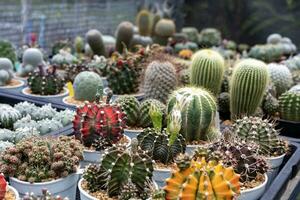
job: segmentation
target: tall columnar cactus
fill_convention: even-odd
[[[286,146],[285,142],[281,140],[278,136],[279,135],[279,131],[275,129],[275,123],[274,123],[267,119],[263,119],[259,117],[254,117],[245,117],[241,119],[237,119],[232,126],[235,133],[243,140],[250,142],[256,142],[259,146],[258,151],[261,155],[270,156],[279,156],[286,153]]]
[[[14,75],[13,74],[13,65],[11,61],[9,59],[5,58],[0,58],[0,86],[3,86],[9,83],[12,79]]]
[[[180,111],[177,106],[173,109],[169,116],[169,120],[168,125],[166,129],[162,129],[163,117],[163,112],[161,112],[159,106],[158,108],[155,104],[151,104],[149,113],[151,117],[154,128],[148,128],[143,130],[137,137],[141,149],[146,151],[154,160],[164,164],[167,164],[173,162],[177,155],[185,152],[186,145],[184,137],[179,133],[181,126],[181,115]]]
[[[177,83],[176,72],[174,67],[170,62],[166,61],[161,61],[157,60],[159,61],[154,61],[149,64],[147,68],[145,73],[144,88],[145,97],[147,98],[151,98],[156,99],[164,103],[166,102],[169,96],[176,87]]]
[[[279,96],[290,88],[293,82],[292,75],[290,71],[286,66],[282,64],[270,63],[269,65],[268,63],[268,68],[270,75],[271,80],[275,87],[277,96]]]
[[[152,23],[152,14],[148,11],[144,9],[145,10],[141,10],[137,15],[136,20],[136,25],[138,26],[139,34],[143,36],[149,36],[151,35]]]
[[[264,62],[254,59],[245,59],[240,62],[236,65],[231,79],[230,92],[230,98],[231,102],[230,103],[231,117],[234,118],[239,117],[243,115],[250,115],[254,114],[257,108],[261,104],[268,82],[269,76],[267,66]]]
[[[43,56],[42,52],[39,49],[35,48],[29,48],[25,50],[22,57],[22,68],[20,74],[22,76],[27,76],[29,72],[33,72],[39,65],[44,65]]]
[[[116,50],[120,53],[122,53],[124,48],[123,42],[126,46],[127,47],[129,47],[131,41],[133,37],[134,32],[134,28],[132,23],[127,21],[123,21],[125,22],[120,23],[117,28],[116,33]]]
[[[60,93],[63,89],[65,82],[63,78],[56,73],[56,67],[54,67],[50,68],[45,71],[43,67],[41,66],[40,65],[39,70],[40,71],[31,72],[29,73],[28,82],[29,87],[31,90],[33,94],[48,95],[55,95]]]
[[[107,150],[103,156],[100,166],[91,165],[84,171],[83,177],[87,182],[87,186],[89,191],[93,192],[100,191],[106,191],[109,197],[119,197],[119,199],[147,199],[150,195],[150,189],[149,184],[151,184],[152,174],[153,171],[152,160],[149,156],[139,149],[137,145],[137,141],[133,141],[131,149],[128,149],[124,146],[114,146]],[[127,198],[121,198],[121,196],[125,197]]]
[[[102,56],[100,55],[106,56],[105,47],[103,40],[102,35],[98,30],[94,29],[90,30],[86,33],[86,38],[87,42],[95,55]]]
[[[0,104],[0,111],[1,109],[0,116],[0,127],[3,128],[11,129],[13,128],[13,124],[22,117],[20,112],[9,105],[5,104]]]
[[[208,140],[213,139],[216,135],[209,135],[208,129],[213,123],[215,119],[215,113],[217,109],[217,105],[214,96],[204,89],[192,87],[186,87],[175,91],[170,98],[168,104],[167,109],[169,114],[171,112],[175,104],[178,103],[181,111],[182,119],[182,127],[181,132],[186,139],[187,142],[202,140]]]
[[[199,51],[193,55],[191,67],[191,84],[203,87],[211,91],[214,95],[218,95],[221,87],[223,75],[224,75],[225,66],[223,57],[217,52],[209,49],[205,49]]]
[[[96,98],[96,94],[99,87],[103,87],[103,85],[102,80],[100,76],[94,72],[85,71],[80,73],[75,77],[75,79],[73,84],[74,88],[74,96],[76,100],[81,100],[81,101],[85,100],[90,101],[94,101]]]
[[[288,91],[284,93],[279,97],[279,110],[281,118],[285,120],[294,121],[300,121],[300,95],[299,91]]]
[[[166,199],[171,200],[180,198],[181,199],[187,199],[191,200],[202,199],[233,199],[240,194],[240,184],[239,180],[240,176],[234,172],[233,167],[225,167],[221,164],[216,164],[213,162],[206,162],[204,158],[199,161],[190,161],[190,163],[186,163],[176,171],[172,173],[172,177],[167,179],[166,182],[167,183],[164,189],[166,193]]]
[[[163,114],[163,121],[165,121],[166,117],[166,105],[155,99],[146,99],[141,103],[140,108],[139,126],[145,128],[149,127],[153,127],[153,124],[149,113],[151,105],[154,104]]]
[[[206,47],[206,48],[214,46],[218,46],[221,42],[221,40],[222,40],[220,31],[214,28],[206,28],[202,30],[198,36],[198,43],[200,47]]]
[[[169,19],[160,19],[157,23],[155,27],[155,35],[154,42],[155,42],[161,45],[166,45],[168,41],[168,38],[172,36],[176,31],[176,27],[174,21]]]

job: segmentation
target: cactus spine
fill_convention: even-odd
[[[206,88],[212,92],[213,94],[217,96],[220,90],[222,82],[222,78],[224,74],[224,60],[222,56],[217,52],[209,49],[199,50],[196,54],[193,55],[191,67],[191,83],[196,86],[200,86]]]
[[[162,113],[164,113],[163,118],[165,119],[163,119],[165,122],[166,114],[166,105],[155,99],[149,99],[145,100],[141,103],[140,108],[139,126],[143,127],[144,128],[149,127],[153,127],[153,122],[152,124],[151,118],[149,113],[151,104],[153,104],[158,108],[159,108]]]
[[[98,30],[94,29],[90,30],[86,33],[86,38],[87,42],[95,55],[102,56],[100,55],[106,56],[105,47],[103,40],[102,35]]]
[[[300,122],[300,93],[297,91],[288,91],[284,93],[279,97],[279,106],[280,114],[281,118],[285,120],[296,121]]]
[[[117,40],[116,43],[116,50],[120,53],[122,53],[124,48],[123,43],[127,46],[125,47],[129,47],[131,40],[132,40],[134,31],[132,30],[134,29],[132,23],[130,22],[125,21],[125,22],[120,23],[117,28],[116,35]]]
[[[0,116],[0,128],[4,128],[11,129],[13,128],[13,124],[22,117],[20,112],[9,105],[5,104],[0,104],[0,111],[1,109]]]
[[[150,12],[146,10],[141,10],[138,14],[136,18],[136,23],[138,27],[139,33],[140,35],[145,36],[149,36],[151,35],[152,21],[152,16]]]
[[[244,115],[250,115],[254,114],[257,108],[261,104],[268,82],[268,78],[269,76],[267,66],[264,62],[254,59],[245,59],[240,62],[236,65],[231,79],[230,94],[230,103],[231,117],[234,118]]]
[[[171,96],[168,103],[167,109],[169,114],[170,113],[177,101],[181,110],[182,120],[182,127],[181,132],[184,136],[188,142],[202,140],[207,140],[212,139],[216,136],[209,135],[208,129],[212,124],[215,118],[215,113],[217,109],[216,102],[214,96],[204,89],[200,88],[190,87],[186,87],[175,91]]]

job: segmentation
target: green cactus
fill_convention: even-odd
[[[187,35],[189,41],[196,43],[198,42],[198,33],[199,35],[197,28],[193,27],[184,27],[181,32]]]
[[[76,113],[74,111],[67,109],[56,113],[53,118],[55,120],[61,122],[63,126],[68,126],[66,125],[72,124],[72,122],[74,119]]]
[[[140,104],[138,100],[133,96],[125,95],[126,96],[121,96],[117,98],[114,102],[114,103],[119,105],[121,108],[124,113],[125,111],[126,117],[126,125],[130,127],[136,127],[140,119],[139,118],[140,115],[139,114],[141,109],[140,108]]]
[[[208,134],[208,129],[213,123],[215,119],[215,113],[217,109],[217,105],[214,96],[210,94],[207,90],[200,88],[190,87],[186,87],[174,91],[169,100],[167,108],[168,113],[170,113],[177,101],[180,107],[182,118],[182,126],[181,133],[185,138],[187,142],[202,140],[208,140],[213,139],[211,135]]]
[[[11,143],[14,144],[14,136],[15,136],[13,131],[6,129],[2,128],[1,130],[0,128],[0,142],[1,140],[0,144],[3,142],[1,141],[6,141]]]
[[[213,93],[216,97],[218,95],[220,90],[224,73],[225,68],[224,59],[218,52],[208,49],[204,49],[199,51],[193,55],[191,67],[191,84],[197,86],[203,87],[207,89]]]
[[[65,74],[64,78],[67,82],[69,81],[73,83],[75,78],[80,72],[87,71],[92,71],[90,70],[95,68],[93,66],[89,66],[95,64],[93,59],[88,65],[84,64],[77,64],[67,65],[64,70],[65,70]]]
[[[141,151],[137,145],[137,141],[134,140],[131,149],[128,149],[124,146],[114,146],[108,149],[103,156],[100,166],[91,165],[84,171],[83,177],[87,182],[87,186],[89,191],[94,192],[102,190],[106,191],[109,197],[114,197],[124,195],[124,187],[130,185],[135,187],[129,187],[133,189],[132,193],[126,192],[127,199],[133,198],[134,199],[147,199],[150,194],[149,189],[150,191],[149,185],[152,181],[151,181],[153,169],[152,162],[151,158],[142,151]]]
[[[132,41],[134,31],[133,30],[133,24],[131,22],[125,21],[121,23],[120,23],[117,28],[116,33],[116,39],[117,37],[116,44],[116,51],[119,51],[117,52],[122,53],[124,48],[124,44],[127,46],[125,47],[129,47],[130,45],[131,39]]]
[[[0,128],[4,128],[11,129],[13,128],[13,124],[22,117],[20,112],[9,105],[5,104],[0,104],[0,111],[1,109],[0,116]]]
[[[43,106],[38,108],[31,114],[31,118],[34,120],[35,120],[52,119],[55,115],[57,113],[56,109],[51,106],[51,104],[45,104],[47,105],[43,105]]]
[[[102,56],[100,55],[106,56],[105,47],[103,40],[102,35],[98,30],[94,29],[90,30],[86,33],[86,38],[87,42],[95,55]]]
[[[245,115],[250,115],[254,114],[257,108],[261,104],[268,82],[269,76],[267,66],[264,62],[254,59],[244,59],[235,66],[233,74],[231,78],[230,93],[230,104],[231,116],[233,119]]]
[[[76,38],[75,36],[74,43],[74,48],[77,56],[81,55],[83,53],[84,47],[84,41],[82,37],[78,36]]]
[[[29,48],[24,51],[22,59],[22,68],[20,74],[22,76],[27,76],[28,74],[28,73],[32,72],[39,66],[44,64],[43,58],[43,54],[42,53],[39,49],[35,48]]]
[[[157,23],[155,27],[155,33],[154,42],[159,44],[162,45],[166,45],[168,42],[168,38],[172,36],[176,31],[176,27],[174,21],[169,19],[160,19]]]
[[[38,123],[37,128],[41,135],[45,135],[45,134],[53,132],[59,130],[61,128],[63,128],[63,126],[61,122],[53,119],[49,120],[51,119],[44,119],[39,121],[38,120],[37,125]]]
[[[16,129],[21,128],[28,127],[37,128],[38,125],[36,121],[31,119],[31,116],[29,115],[26,116],[20,119],[13,124],[13,127],[16,131]]]
[[[170,62],[166,61],[163,61],[157,60],[152,62],[148,65],[148,66],[145,73],[144,84],[144,88],[145,98],[151,98],[156,99],[164,103],[166,102],[169,96],[176,87],[177,83],[176,71],[174,67]]]
[[[251,142],[250,141],[254,142],[259,146],[258,150],[259,154],[266,156],[279,156],[285,153],[287,149],[286,147],[286,143],[278,137],[279,131],[275,129],[275,123],[274,123],[267,119],[263,119],[259,117],[251,117],[253,116],[247,117],[247,116],[241,119],[237,119],[232,126],[234,131],[241,139],[247,142]]]
[[[141,103],[140,108],[139,126],[145,128],[149,127],[153,127],[153,123],[152,122],[149,113],[150,107],[153,103],[157,108],[159,108],[162,113],[164,113],[163,118],[164,123],[166,120],[166,105],[155,99],[146,99]]]
[[[276,44],[280,42],[282,38],[282,36],[281,35],[277,33],[272,33],[274,34],[270,34],[267,38],[267,43],[272,44]]]
[[[192,51],[196,51],[198,48],[198,47],[197,43],[191,42],[178,42],[174,47],[174,49],[176,53],[180,53],[183,50],[187,50],[187,49]]]
[[[74,88],[74,96],[76,100],[84,101],[85,100],[89,101],[93,101],[97,98],[95,96],[99,87],[103,87],[103,85],[101,77],[97,74],[94,72],[84,71],[82,72],[81,72],[76,76],[73,84]]]
[[[21,102],[14,105],[14,108],[20,112],[23,117],[27,116],[28,115],[32,115],[32,113],[34,113],[37,108],[38,110],[38,108],[35,104],[27,102],[28,101],[23,101],[25,102]]]
[[[279,110],[279,102],[277,98],[276,100],[276,93],[275,88],[273,84],[270,84],[268,87],[262,103],[262,108],[265,113],[266,114],[271,116],[275,116]]]
[[[208,48],[214,46],[219,46],[221,44],[221,40],[222,40],[220,31],[214,28],[206,28],[202,30],[198,36],[198,43],[200,47],[203,47]]]
[[[4,86],[8,84],[12,79],[14,77],[13,72],[13,68],[14,70],[12,62],[9,59],[5,58],[0,58],[0,86]]]
[[[161,17],[159,14],[153,14],[152,16],[152,20],[151,35],[152,37],[155,36],[155,30],[156,24],[160,21]]]
[[[0,40],[0,57],[6,58],[10,60],[11,62],[15,63],[17,61],[17,57],[15,49],[12,44],[8,41],[4,40]]]
[[[249,57],[261,60],[267,63],[279,61],[284,53],[283,50],[282,46],[278,44],[267,44],[263,45],[256,45],[251,48],[248,54]]]
[[[288,91],[284,93],[279,97],[279,109],[280,115],[282,119],[291,121],[295,121],[299,122],[300,120],[300,95],[299,91]]]
[[[151,37],[147,36],[143,36],[136,34],[134,34],[129,46],[132,51],[135,51],[136,47],[136,46],[140,45],[144,47],[146,47],[152,45],[153,41]]]
[[[138,28],[139,32],[140,35],[145,36],[149,36],[151,35],[152,23],[152,15],[148,10],[142,9],[137,15],[136,20],[136,24]]]

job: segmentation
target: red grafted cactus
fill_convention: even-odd
[[[0,174],[0,200],[4,200],[5,198],[6,191],[7,189],[7,183],[3,174]]]

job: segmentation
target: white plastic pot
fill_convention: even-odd
[[[265,192],[268,180],[268,177],[266,173],[265,175],[265,181],[260,185],[256,187],[250,189],[242,190],[240,196],[239,195],[238,200],[256,200],[260,198],[263,194]]]
[[[10,186],[8,186],[8,189],[12,191],[13,192],[15,196],[15,200],[20,200],[20,197],[18,192],[14,187]]]
[[[153,179],[157,184],[160,188],[164,187],[166,184],[165,180],[170,177],[171,177],[171,170],[169,169],[154,169],[153,174]]]
[[[130,139],[137,138],[137,135],[141,133],[143,130],[143,129],[138,130],[132,129],[124,129],[124,135],[128,136]]]
[[[140,100],[144,98],[144,93],[140,93],[136,94],[129,94],[129,96],[133,96],[138,100]],[[113,103],[118,97],[123,96],[125,95],[113,95],[110,101],[110,103]]]
[[[25,95],[33,97],[48,98],[52,98],[61,97],[65,96],[69,94],[69,90],[68,89],[64,87],[63,90],[64,91],[59,94],[53,95],[43,95],[33,94],[26,91],[30,88],[28,87],[24,87],[26,88],[22,89],[22,93]]]
[[[0,86],[1,89],[12,89],[21,87],[26,83],[22,80],[16,79],[14,80],[18,80],[20,83],[17,85],[12,86],[8,85]]]
[[[67,197],[71,200],[75,200],[76,198],[76,191],[79,174],[76,173],[72,174],[67,177],[47,182],[39,183],[32,183],[21,181],[16,178],[10,177],[10,182],[11,186],[15,188],[19,193],[21,198],[22,197],[27,193],[31,193],[32,192],[37,195],[40,196],[42,195],[42,190],[46,188],[51,194],[55,196],[59,195],[63,198]]]
[[[268,163],[270,167],[270,169],[267,173],[268,177],[268,185],[274,180],[277,175],[279,171],[279,167],[280,167],[286,154],[283,154],[283,155],[275,157],[272,157],[266,158],[266,160]]]

